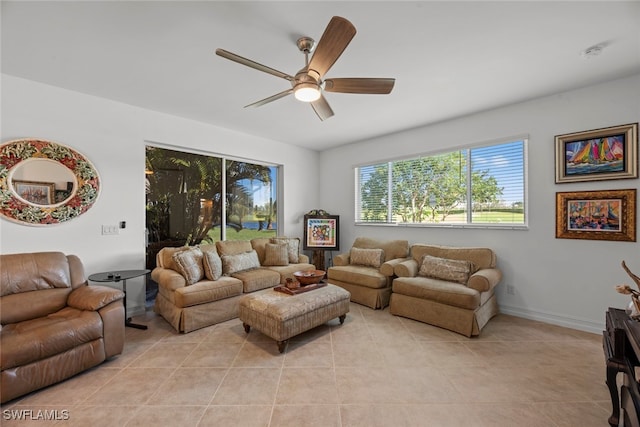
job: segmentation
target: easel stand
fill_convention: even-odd
[[[325,270],[325,250],[319,249],[314,249],[312,255],[312,262],[317,270]]]

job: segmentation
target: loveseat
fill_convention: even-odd
[[[327,277],[329,282],[344,288],[351,293],[351,301],[376,309],[386,307],[389,303],[392,282],[394,275],[394,266],[403,261],[407,260],[409,255],[409,244],[407,240],[381,240],[364,237],[357,237],[348,253],[343,253],[334,257],[333,264],[327,271]]]
[[[219,241],[214,244],[189,247],[167,247],[160,250],[156,258],[156,265],[151,274],[152,279],[158,283],[158,293],[155,300],[154,311],[159,314],[173,326],[177,331],[185,333],[238,317],[239,298],[244,294],[283,284],[297,271],[306,271],[315,269],[306,255],[299,253],[299,239],[295,238],[278,237],[276,238],[258,238],[251,240]]]
[[[5,402],[75,375],[121,353],[124,345],[124,320],[123,291],[103,286],[88,286],[83,266],[78,257],[57,252],[40,252],[38,253],[8,254],[0,255],[0,323],[1,402]]]
[[[421,244],[413,244],[411,248],[411,259],[396,264],[393,271],[397,277],[393,280],[390,304],[390,313],[438,326],[470,337],[478,335],[489,320],[499,312],[494,290],[503,275],[496,265],[496,254],[488,248],[452,247]]]

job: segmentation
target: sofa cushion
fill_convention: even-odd
[[[384,250],[380,249],[366,249],[353,247],[350,251],[350,264],[360,265],[367,266],[375,268],[380,268],[385,259]]]
[[[283,266],[265,266],[262,268],[271,270],[280,273],[280,284],[285,284],[287,279],[289,278],[295,281],[297,280],[293,274],[299,271],[310,271],[316,269],[314,265],[309,263],[298,263],[294,264],[290,264]]]
[[[259,260],[255,250],[249,250],[251,251],[232,255],[222,255],[221,257],[223,270],[223,274],[228,276],[241,271],[259,268],[260,266]]]
[[[168,293],[159,291],[177,307],[182,308],[216,301],[243,294],[243,285],[241,281],[232,277],[222,277],[215,281],[203,280],[193,285],[176,289],[175,292]]]
[[[278,272],[265,268],[256,268],[258,269],[244,270],[235,273],[231,276],[242,281],[243,285],[243,292],[246,293],[271,287],[274,287],[280,284],[280,275]]]
[[[450,259],[465,260],[473,262],[477,269],[496,268],[496,257],[494,251],[488,248],[474,247],[453,247],[433,245],[415,244],[411,246],[411,252],[412,258],[420,264],[424,255],[428,255]]]
[[[265,253],[266,244],[271,242],[271,237],[261,237],[259,238],[255,238],[250,240],[251,248],[256,251],[261,265],[264,265]]]
[[[392,259],[409,257],[409,245],[408,240],[381,240],[365,237],[357,237],[352,246],[353,247],[371,249],[384,249],[385,257],[384,261],[388,261]]]
[[[222,267],[222,261],[215,248],[215,246],[211,245],[207,245],[207,247],[201,247],[203,255],[202,259],[204,272],[206,278],[213,281],[217,280],[221,277],[223,272]]]
[[[3,296],[0,300],[0,321],[2,324],[13,323],[39,318],[58,311],[66,306],[68,297],[73,290],[70,288],[54,288],[30,292],[24,292]],[[4,264],[0,269],[4,268]]]
[[[57,288],[71,288],[70,266],[66,255],[61,252],[40,252],[36,253],[8,254],[2,255],[2,265],[0,269],[0,295],[2,296],[38,290]]]
[[[178,272],[185,278],[187,286],[198,282],[204,278],[204,271],[202,259],[203,255],[202,251],[198,248],[192,248],[176,252],[172,257]]]
[[[285,266],[289,264],[289,258],[288,247],[287,243],[267,243],[265,246],[265,253],[264,260],[261,265],[268,266]]]
[[[103,337],[103,324],[99,314],[94,311],[80,310],[68,307],[47,316],[4,326],[1,334],[0,359],[2,370],[29,364],[69,350],[84,344]]]
[[[333,266],[328,269],[328,278],[330,282],[333,279],[337,281],[354,284],[365,287],[377,289],[387,287],[388,282],[387,277],[382,274],[375,268],[358,265],[349,265],[345,266]]]
[[[480,306],[481,296],[479,292],[464,285],[454,282],[431,278],[417,276],[419,277],[404,277],[394,279],[392,286],[392,292],[405,295],[416,298],[434,301],[443,304],[471,310],[475,310]]]
[[[216,246],[218,253],[221,257],[228,255],[235,255],[240,254],[254,250],[250,241],[248,240],[226,240],[224,241],[217,241]]]
[[[289,263],[296,263],[300,262],[299,258],[300,238],[276,237],[270,240],[274,243],[286,243],[288,248]]]
[[[468,282],[470,274],[472,274],[475,270],[475,266],[471,261],[461,260],[455,260],[425,255],[422,260],[418,273],[420,276],[429,277],[465,284]]]

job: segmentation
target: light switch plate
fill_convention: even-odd
[[[119,234],[119,230],[117,225],[102,225],[102,235],[117,235]]]

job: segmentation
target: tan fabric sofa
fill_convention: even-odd
[[[333,266],[327,270],[328,282],[342,287],[351,293],[351,301],[367,306],[374,309],[383,308],[388,305],[391,292],[391,286],[394,275],[394,266],[403,261],[407,260],[409,255],[409,244],[407,240],[380,240],[364,237],[357,237],[354,242],[350,251],[334,257]],[[371,249],[381,251],[381,257]]]
[[[501,281],[502,273],[496,266],[496,255],[491,249],[483,248],[452,247],[418,244],[413,244],[411,248],[411,259],[397,264],[394,269],[396,277],[393,282],[390,306],[390,313],[424,322],[454,331],[469,337],[479,335],[481,330],[491,318],[498,313],[498,308],[494,288]]]
[[[279,246],[286,246],[281,248],[286,259],[280,259],[279,265],[264,265],[267,257],[267,244],[278,245],[269,238],[234,241],[220,241],[213,245],[203,245],[195,247],[162,248],[156,258],[156,266],[151,274],[152,279],[158,283],[158,293],[155,300],[154,311],[159,314],[173,326],[177,331],[185,333],[238,317],[239,299],[243,294],[275,286],[282,283],[296,271],[304,271],[316,269],[313,265],[308,263],[308,256],[299,253],[299,239],[277,238],[282,240]],[[288,250],[289,246],[295,247],[295,262],[288,262],[294,259],[293,253]]]
[[[0,322],[1,403],[6,402],[33,391],[61,381],[99,364],[105,360],[122,352],[124,344],[124,320],[123,291],[103,286],[88,286],[83,266],[78,257],[57,252],[40,252],[38,253],[10,254],[0,255]]]

